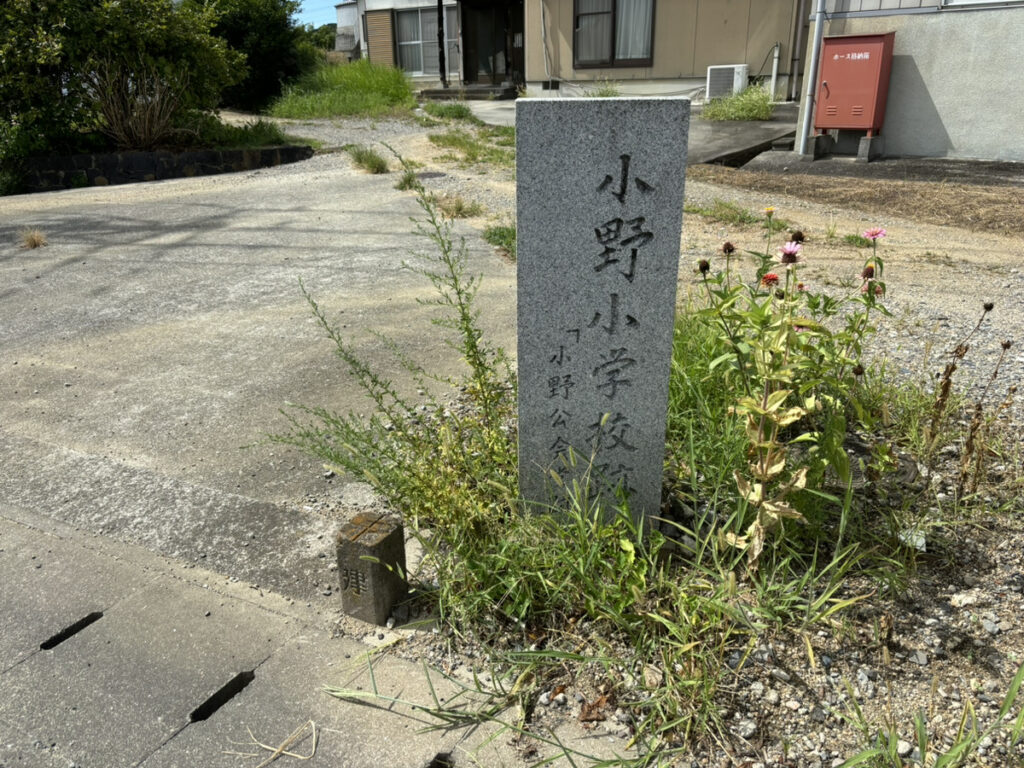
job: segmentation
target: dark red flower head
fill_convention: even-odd
[[[726,255],[730,255],[734,253],[736,249],[732,243],[727,241],[723,244],[722,248],[722,252]]]

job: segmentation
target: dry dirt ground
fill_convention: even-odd
[[[724,684],[718,705],[726,733],[673,765],[814,768],[835,767],[874,740],[879,729],[892,736],[893,761],[871,765],[918,765],[921,758],[913,730],[914,716],[923,717],[932,746],[947,750],[964,728],[986,728],[999,719],[999,706],[1024,656],[1024,570],[1021,565],[1024,537],[1021,528],[1019,434],[1009,427],[1010,449],[1003,457],[989,507],[946,526],[930,511],[950,502],[947,484],[939,478],[919,512],[929,523],[928,552],[918,556],[908,587],[886,592],[860,585],[872,595],[830,627],[815,628],[806,634],[766,633],[747,656],[730,660],[735,671]],[[888,230],[882,246],[892,318],[882,325],[873,345],[876,356],[888,357],[899,375],[932,377],[978,318],[984,301],[995,304],[964,368],[965,385],[987,379],[1003,339],[1019,343],[1024,321],[1024,189],[1005,185],[977,185],[943,180],[874,179],[780,174],[697,165],[687,175],[687,207],[706,211],[717,201],[729,201],[757,214],[770,204],[776,215],[806,234],[804,280],[841,291],[855,288],[868,252],[843,240],[872,226]],[[426,133],[443,129],[348,123],[337,123],[315,136],[329,146],[386,141],[417,164],[428,188],[480,202],[486,210],[472,225],[514,220],[514,172],[508,168],[461,165],[429,142]],[[751,251],[765,247],[761,224],[734,225],[691,212],[684,217],[680,275],[680,298],[699,287],[694,270],[698,258],[714,258],[725,239]],[[450,669],[472,665],[449,639],[408,632],[396,652],[423,656]],[[568,678],[558,681],[568,695],[565,706],[537,704],[536,726],[578,718],[594,693],[587,682]],[[966,765],[1024,766],[1024,751],[996,732],[964,754]],[[609,711],[607,721],[579,725],[627,740],[631,721]],[[1001,396],[1024,373],[1024,356],[1016,346],[997,385]],[[285,126],[292,134],[309,135],[308,124]]]

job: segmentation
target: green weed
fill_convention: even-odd
[[[591,98],[611,98],[620,96],[621,92],[617,82],[606,80],[601,80],[596,82],[594,88],[588,88],[583,91],[583,96]]]
[[[475,116],[471,110],[466,104],[457,102],[427,102],[423,104],[423,110],[432,117],[443,120],[460,120],[474,125],[481,126],[485,123]]]
[[[351,156],[355,165],[372,174],[381,174],[389,172],[388,165],[386,160],[377,152],[373,149],[360,145],[348,145],[344,148]]]
[[[487,226],[484,230],[483,235],[484,240],[496,248],[504,255],[513,261],[516,260],[517,253],[516,249],[517,235],[515,224],[496,224]]]
[[[859,248],[866,248],[872,246],[872,241],[864,236],[857,234],[848,234],[842,237],[843,243]]]
[[[701,119],[712,121],[762,121],[771,119],[774,109],[768,89],[762,85],[751,85],[740,93],[710,100],[703,108],[700,114]]]
[[[365,58],[352,63],[323,66],[301,79],[270,107],[269,114],[282,118],[303,119],[341,116],[364,117],[408,116],[416,105],[408,75],[399,69],[372,63]]]
[[[410,169],[404,169],[398,181],[395,185],[395,189],[402,191],[406,191],[415,190],[419,184],[419,180],[414,170]]]
[[[492,144],[488,139],[492,137],[503,139],[507,134],[487,128],[474,134],[463,130],[455,130],[440,134],[431,134],[427,137],[435,146],[457,151],[459,162],[468,165],[487,163],[508,167],[514,165],[514,151]]]
[[[435,203],[440,212],[449,219],[466,218],[470,218],[478,216],[483,213],[483,206],[479,203],[475,201],[467,201],[459,195],[444,195],[436,198]]]

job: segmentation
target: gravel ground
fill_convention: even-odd
[[[933,744],[950,744],[966,707],[972,706],[982,729],[997,719],[999,705],[1024,654],[1024,580],[1020,554],[1024,549],[1019,513],[1013,513],[932,534],[910,588],[865,600],[831,632],[819,631],[806,637],[765,635],[747,657],[737,652],[729,661],[736,674],[721,695],[720,710],[730,737],[674,764],[685,766],[743,766],[747,768],[835,768],[868,742],[850,714],[854,700],[873,729],[890,727],[897,756],[912,766],[919,757],[913,733],[913,716],[924,712]],[[934,377],[980,318],[984,301],[996,306],[970,341],[971,349],[956,376],[975,396],[992,372],[1004,340],[1014,341],[988,396],[995,403],[1024,378],[1024,302],[1024,241],[1014,237],[918,223],[893,216],[870,216],[850,207],[840,209],[797,198],[690,180],[687,185],[687,206],[704,207],[725,199],[757,212],[767,205],[806,234],[804,282],[841,291],[859,288],[859,274],[868,252],[841,242],[843,236],[879,226],[889,231],[881,247],[889,290],[885,302],[894,315],[881,323],[871,354],[888,359],[889,369],[903,376]],[[326,147],[387,142],[406,157],[422,163],[421,177],[429,190],[479,202],[487,211],[471,225],[514,220],[514,172],[510,169],[459,168],[426,140],[429,130],[409,121],[282,121],[288,133],[317,139]],[[752,251],[763,247],[763,230],[755,226],[729,227],[689,213],[684,219],[679,296],[700,287],[693,270],[698,258],[713,258],[725,239]],[[368,631],[366,626],[339,616],[338,632],[360,636],[372,646],[399,640],[395,651],[455,671],[473,666],[472,652],[459,651],[448,636],[407,629]],[[592,714],[595,692],[588,681],[565,679],[564,697],[539,692],[534,723],[579,722],[585,709]],[[999,735],[985,738],[967,760],[970,765],[1003,766],[1024,765],[1024,752]],[[579,724],[581,729],[623,741],[632,733],[629,713],[609,710],[605,719]],[[333,516],[352,513],[343,496],[302,499],[303,505]],[[999,459],[1003,482],[1020,484],[1019,453]],[[1023,409],[1015,402],[1004,424],[1013,444],[1019,445]],[[936,493],[949,495],[949,472],[932,480]]]

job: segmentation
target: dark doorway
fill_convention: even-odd
[[[525,82],[524,29],[524,0],[462,0],[461,28],[463,51],[463,79],[467,84],[496,85],[508,84],[519,85]]]

